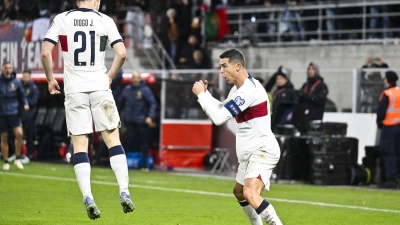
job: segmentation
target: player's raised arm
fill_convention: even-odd
[[[52,52],[54,48],[54,44],[48,41],[44,41],[41,55],[41,59],[43,67],[48,83],[48,89],[51,95],[52,94],[60,94],[60,88],[57,81],[54,79],[52,67]]]
[[[199,98],[198,101],[202,107],[205,113],[208,115],[215,125],[219,126],[226,122],[233,117],[231,113],[224,107],[222,107],[222,104],[215,104],[216,100],[216,99],[211,96],[208,92],[205,92],[205,88],[204,83],[197,81],[193,86],[192,92]]]

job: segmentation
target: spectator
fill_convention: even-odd
[[[381,74],[381,70],[390,66],[384,62],[383,62],[381,58],[372,58],[368,57],[366,61],[362,68],[360,86],[361,91],[360,96],[361,108],[361,112],[370,113],[375,113],[377,108],[379,99],[379,95],[385,88],[384,81]],[[371,69],[376,67],[376,70],[370,70],[366,71],[365,69]]]
[[[17,14],[15,8],[15,0],[4,0],[4,7],[0,20],[5,22],[8,21],[17,19]]]
[[[176,9],[177,11],[177,18],[179,26],[179,30],[176,42],[177,47],[176,50],[177,55],[181,52],[191,33],[192,12],[191,7],[192,9],[192,5],[191,1],[187,0],[182,0]]]
[[[203,39],[202,34],[202,30],[204,18],[204,15],[209,11],[209,7],[205,4],[203,0],[197,0],[193,16],[191,24],[191,31],[193,36],[194,34],[197,38],[199,43],[201,43]]]
[[[39,12],[37,7],[37,3],[33,3],[32,5],[32,0],[15,0],[16,2],[15,6],[15,10],[18,16],[17,15],[17,19],[22,20],[31,20],[39,17]]]
[[[187,67],[190,69],[209,69],[211,68],[208,61],[207,60],[208,57],[205,56],[202,50],[198,49],[193,52],[193,62]]]
[[[328,88],[323,79],[320,75],[319,68],[315,63],[311,62],[308,66],[307,71],[307,82],[303,84],[301,88],[298,92],[298,102],[293,110],[292,124],[293,123],[302,135],[307,133],[307,126],[309,121],[318,120],[322,120],[328,93]]]
[[[168,28],[168,22],[165,13],[158,15],[155,16],[155,19],[153,23],[152,24],[153,29],[155,33],[159,38],[162,44],[167,51],[169,51],[169,47]]]
[[[37,105],[39,97],[39,91],[37,87],[31,78],[31,71],[25,70],[27,71],[23,71],[22,83],[25,90],[25,94],[29,105],[29,110],[24,113],[22,118],[22,122],[25,133],[27,151],[27,155],[30,159],[34,157],[34,138],[36,133],[36,129],[34,121],[35,121]]]
[[[371,16],[369,24],[369,29],[372,30],[377,28],[378,26],[378,21],[381,20],[383,30],[382,34],[382,38],[385,39],[389,37],[387,29],[388,29],[390,25],[390,21],[387,12],[388,14],[388,6],[384,4],[380,4],[382,5],[374,5],[369,7]],[[373,39],[376,38],[376,33],[372,31],[369,35],[369,39]],[[381,16],[377,15],[379,14],[384,14]],[[376,2],[379,0],[372,0]]]
[[[179,24],[177,23],[176,18],[177,14],[175,9],[171,8],[166,12],[166,13],[168,21],[168,31],[169,49],[169,53],[171,57],[171,58],[175,63],[175,59],[177,52],[177,41],[179,30]]]
[[[143,33],[143,27],[145,23],[145,19],[144,14],[143,14],[139,11],[131,9],[127,11],[126,16],[127,27],[127,31],[130,36],[129,35],[130,46],[134,46],[139,47],[142,45]],[[147,1],[143,0],[125,0],[123,4],[127,7],[138,7],[143,12],[147,12]]]
[[[127,18],[126,17],[127,12],[124,10],[117,10],[116,15],[116,19],[120,21],[121,21]],[[116,8],[121,8],[125,7],[125,0],[116,0],[115,3]],[[125,33],[124,28],[124,24],[122,23],[118,24],[118,26],[117,24],[119,33],[123,34]]]
[[[9,165],[8,158],[9,154],[8,137],[8,130],[12,129],[15,135],[15,151],[16,159],[13,163],[20,169],[24,169],[21,161],[22,157],[23,131],[22,132],[21,120],[19,116],[19,109],[22,108],[27,112],[29,108],[28,102],[26,98],[24,89],[22,83],[17,79],[15,73],[10,62],[5,62],[2,67],[2,73],[0,79],[0,102],[2,102],[0,109],[0,122],[1,144],[1,149],[4,162],[3,170],[9,170]]]
[[[264,40],[272,42],[276,41],[276,33],[277,29],[276,22],[274,21],[276,18],[277,17],[276,12],[269,12],[264,14],[264,18],[268,20],[269,22],[266,23],[264,27],[259,27],[260,32],[265,31],[268,35]],[[264,6],[268,8],[272,6],[275,2],[274,0],[264,0]],[[262,24],[261,22],[260,26]]]
[[[189,37],[186,45],[182,50],[179,55],[179,61],[178,59],[179,67],[182,68],[188,68],[189,65],[193,63],[193,52],[198,49],[202,51],[204,54],[204,51],[200,46],[198,42],[198,39],[196,35],[190,35]]]
[[[292,113],[294,106],[296,102],[296,93],[293,85],[290,81],[287,74],[282,69],[282,67],[280,67],[277,72],[273,75],[271,79],[275,79],[277,88],[273,94],[273,104],[272,109],[273,111],[271,121],[271,127],[273,131],[276,125],[281,124],[290,124],[291,122]]]
[[[374,58],[368,57],[366,60],[365,64],[362,67],[362,69],[377,68],[379,69],[384,68],[389,68],[388,64],[383,61],[380,57]],[[366,71],[362,71],[362,79],[365,80],[381,80],[382,82],[382,77],[379,70],[375,71],[371,71],[367,72]]]
[[[336,35],[332,32],[336,30],[336,23],[339,21],[333,18],[337,13],[338,8],[325,8],[324,11],[326,17],[328,17],[325,20],[326,29],[328,32],[328,39],[331,40],[335,40]],[[337,0],[318,0],[319,2],[326,3],[330,3],[334,2],[336,3],[339,1]]]
[[[192,63],[188,65],[188,69],[200,70],[203,69],[209,69],[211,68],[207,59],[207,57],[205,57],[203,52],[200,50],[198,49],[193,52],[193,61]],[[190,79],[191,81],[196,80],[208,80],[209,78],[209,74],[201,73],[193,73],[192,75],[191,73]]]
[[[282,19],[287,22],[283,22],[288,26],[289,31],[291,35],[292,41],[300,41],[298,40],[304,41],[306,40],[305,35],[305,28],[304,23],[301,17],[300,11],[286,9],[282,15]],[[286,0],[286,3],[289,7],[297,5],[300,2],[305,2],[305,0]],[[288,20],[292,20],[295,19],[295,21],[290,21]],[[299,36],[298,32],[299,33],[301,34]]]
[[[397,184],[396,180],[400,174],[400,114],[399,110],[400,100],[400,90],[396,84],[398,77],[396,73],[392,71],[387,71],[385,74],[385,85],[387,88],[381,95],[379,102],[377,114],[377,124],[381,131],[380,142],[379,144],[380,156],[383,161],[385,172],[385,182],[379,185],[380,188],[396,188]]]
[[[248,14],[243,14],[243,25],[244,33],[246,33],[250,42],[254,44],[255,44],[261,41],[258,35],[258,28],[259,24],[257,20],[259,19],[263,19],[266,15],[266,13],[264,13],[260,16],[254,13],[246,13]],[[257,6],[262,5],[260,0],[246,0],[244,6]]]
[[[131,83],[124,88],[120,103],[120,109],[124,111],[124,124],[127,129],[124,138],[126,148],[128,151],[139,150],[142,154],[142,170],[148,171],[147,158],[148,160],[148,143],[149,127],[155,127],[156,125],[153,121],[155,115],[156,105],[156,101],[154,96],[149,87],[143,81],[139,72],[134,72],[131,79]]]

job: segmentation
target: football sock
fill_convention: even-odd
[[[74,168],[78,184],[84,198],[87,197],[91,197],[89,198],[93,199],[93,194],[92,196],[91,190],[90,177],[91,169],[88,156],[87,153],[83,152],[78,152],[80,153],[75,153],[73,159]]]
[[[260,205],[256,210],[256,211],[260,216],[267,224],[282,225],[282,223],[277,215],[277,214],[274,208],[268,201],[264,199],[262,203]]]
[[[255,210],[246,200],[242,200],[237,202],[241,205],[244,212],[246,216],[249,220],[252,225],[263,225],[261,217],[257,214]]]
[[[128,184],[129,184],[128,169],[126,157],[125,152],[122,146],[118,144],[118,146],[111,147],[109,150],[110,158],[110,163],[112,170],[113,170],[118,182],[120,190],[120,195],[123,191],[124,192],[129,195]]]

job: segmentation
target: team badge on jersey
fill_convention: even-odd
[[[15,91],[15,84],[13,83],[11,83],[10,87],[11,91]]]
[[[234,100],[235,104],[238,106],[240,106],[244,104],[245,102],[246,101],[239,96],[237,96]]]

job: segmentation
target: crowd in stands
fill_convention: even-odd
[[[318,9],[312,10],[294,10],[289,8],[292,6],[311,5],[329,3],[352,3],[363,2],[358,0],[349,0],[345,1],[335,0],[247,0],[243,1],[239,0],[228,0],[230,6],[242,7],[246,6],[253,7],[261,6],[265,7],[280,6],[285,8],[278,16],[278,12],[271,12],[262,14],[244,14],[243,20],[253,22],[257,19],[266,19],[271,21],[266,23],[258,23],[254,29],[248,27],[244,28],[250,33],[256,31],[270,34],[265,38],[256,38],[256,41],[276,41],[275,33],[279,32],[283,37],[283,41],[307,41],[312,39],[316,39],[316,35],[307,35],[307,31],[318,31],[320,28],[317,20],[309,19],[305,20],[304,17],[312,17],[317,18],[320,13]],[[324,18],[321,30],[328,31],[322,38],[326,40],[351,39],[358,39],[361,34],[355,33],[342,34],[333,32],[336,30],[341,30],[362,29],[362,17],[363,7],[331,8],[327,7],[322,10],[322,16],[329,17],[345,15],[360,15],[360,17],[335,19],[333,18]],[[384,32],[369,32],[366,38],[370,39],[381,38],[386,39],[395,36],[386,30],[397,25],[397,20],[390,20],[388,13],[394,13],[400,10],[398,5],[391,5],[391,8],[386,5],[372,5],[367,7],[366,13],[371,14],[367,20],[366,29],[376,29],[383,28]],[[280,15],[281,23],[272,22]],[[377,0],[372,0],[368,2],[377,2]]]
[[[207,18],[207,13],[216,11],[222,7],[258,7],[285,6],[285,10],[280,13],[274,12],[254,14],[243,14],[244,35],[248,35],[252,42],[273,42],[277,40],[276,33],[281,33],[281,41],[307,41],[317,39],[316,35],[306,33],[310,31],[316,31],[320,28],[315,20],[305,20],[303,17],[318,16],[318,10],[289,10],[290,6],[321,3],[340,2],[336,0],[209,0],[101,0],[100,11],[115,18],[119,26],[120,33],[124,34],[130,46],[140,47],[152,42],[152,40],[146,42],[146,24],[150,25],[178,68],[187,69],[205,69],[210,68],[208,53],[204,48],[205,39],[210,40],[225,41],[215,31],[202,27]],[[58,13],[75,8],[77,4],[72,0],[0,0],[0,21],[7,21],[20,20],[25,21],[43,17],[54,18]],[[338,29],[343,30],[356,29],[361,26],[362,19],[328,19],[324,20],[323,30],[329,31],[323,35],[323,39],[332,40],[357,38],[361,34],[352,32],[345,34],[333,32]],[[390,8],[385,5],[368,6],[368,13],[379,15],[368,18],[368,29],[382,28],[387,29],[395,26],[396,21],[391,21],[386,13],[398,11],[398,5]],[[322,11],[324,16],[344,15],[354,15],[362,13],[360,6],[350,8],[326,8]],[[389,38],[397,35],[386,31],[377,33],[369,32],[367,38],[371,39],[378,38]],[[231,34],[240,29],[234,24],[230,24]],[[228,15],[228,20],[235,20],[238,15]],[[255,37],[256,33],[267,33],[267,36]],[[264,23],[254,22],[259,19],[272,21]],[[132,9],[132,7],[139,7],[144,14]],[[278,16],[283,20],[279,23],[275,22]],[[229,26],[219,25],[219,29]],[[222,34],[226,33],[230,30],[225,30]],[[224,20],[219,19],[220,23]]]
[[[268,35],[252,40],[269,42],[277,41],[276,33],[282,33],[282,41],[306,41],[316,39],[315,35],[306,34],[310,31],[316,31],[320,28],[315,20],[304,20],[303,17],[318,16],[318,10],[292,10],[290,6],[303,5],[310,5],[319,3],[360,2],[360,0],[349,0],[345,1],[337,0],[101,0],[100,11],[115,18],[119,25],[119,31],[129,40],[128,44],[137,47],[144,44],[143,19],[136,11],[126,7],[138,7],[145,13],[145,21],[151,25],[153,30],[157,35],[165,48],[178,67],[186,69],[191,68],[209,68],[208,55],[204,48],[205,35],[208,41],[207,29],[204,33],[203,22],[207,19],[205,14],[222,7],[234,8],[243,7],[263,7],[284,6],[284,11],[280,13],[274,12],[255,14],[243,14],[244,34],[252,35],[258,33],[268,33]],[[0,21],[12,21],[16,20],[27,21],[42,17],[53,18],[59,13],[76,8],[76,2],[72,0],[0,0]],[[367,13],[374,14],[367,18],[369,29],[396,27],[397,20],[391,21],[387,13],[400,11],[399,5],[391,5],[392,7],[385,5],[375,5],[367,7]],[[357,38],[358,33],[338,34],[334,33],[335,30],[348,30],[360,27],[361,19],[328,19],[324,20],[323,29],[329,32],[322,38],[330,40]],[[324,16],[347,15],[356,15],[362,13],[362,8],[358,7],[348,8],[325,8],[322,12]],[[366,37],[370,39],[379,38],[389,38],[395,36],[394,32],[385,31],[376,33],[370,31]],[[236,24],[229,24],[231,34],[239,30]],[[262,22],[248,23],[249,20],[253,22],[259,19],[269,19],[274,22],[260,23]],[[228,19],[236,20],[238,15],[228,15]],[[195,50],[201,50],[195,54],[199,60],[195,63],[194,54]],[[281,22],[276,23],[277,16],[281,16]]]

